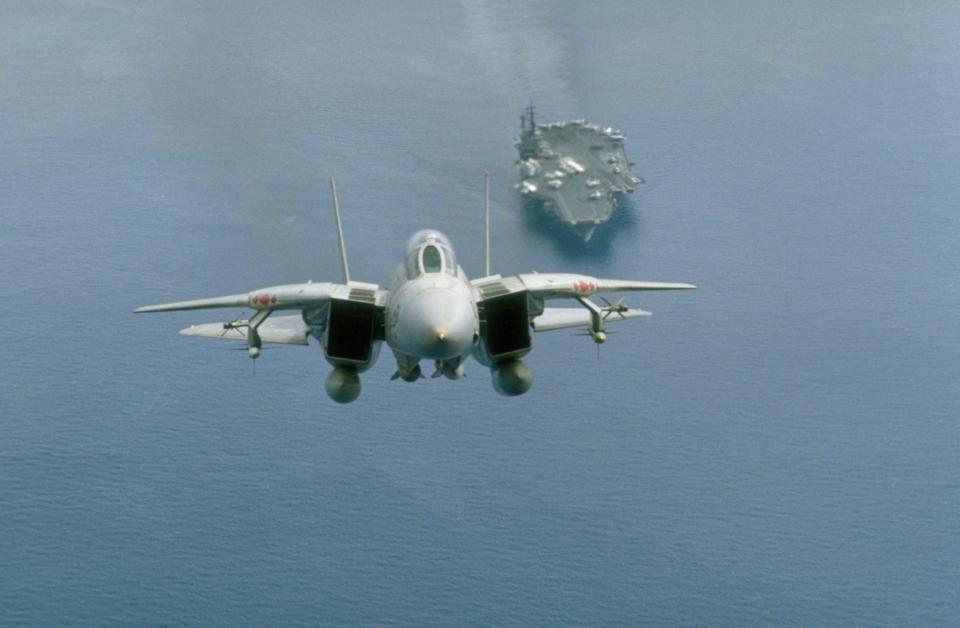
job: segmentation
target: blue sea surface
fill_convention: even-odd
[[[0,24],[0,254],[4,358],[0,364],[0,625],[59,625],[945,625],[960,624],[960,192],[960,5],[951,2],[857,3],[453,2],[449,3],[40,1],[3,3]],[[322,387],[329,368],[316,345],[267,351],[256,363],[216,342],[178,336],[188,324],[234,319],[236,310],[133,316],[138,305],[235,293],[286,282],[338,280],[339,262],[326,178],[337,177],[353,278],[387,284],[409,233],[429,225],[448,233],[468,274],[481,273],[483,173],[492,171],[494,272],[567,271],[607,277],[696,283],[697,292],[636,294],[626,300],[656,316],[619,325],[598,355],[591,340],[563,331],[537,335],[529,361],[536,383],[522,398],[499,397],[485,369],[471,361],[464,381],[389,382],[394,366],[388,350],[363,378],[364,394],[348,407],[331,403]],[[527,212],[513,186],[518,116],[531,98],[544,121],[585,118],[624,130],[636,171],[647,179],[590,247],[574,246],[546,216]]]

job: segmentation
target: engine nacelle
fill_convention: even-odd
[[[518,359],[511,359],[494,365],[491,369],[492,380],[495,390],[502,395],[513,396],[524,394],[530,388],[533,382],[533,377],[530,368],[522,361]]]
[[[383,338],[383,324],[382,311],[371,303],[334,298],[327,304],[318,309],[305,312],[304,319],[311,328],[311,334],[321,340],[325,357],[329,363],[336,367],[348,367],[357,372],[362,372],[368,369],[374,364],[379,353],[380,342]]]
[[[491,367],[496,364],[521,357],[530,351],[532,347],[530,320],[531,308],[527,292],[519,292],[494,298],[486,299],[481,306],[481,325],[480,330],[481,340],[474,348],[473,355],[478,362]]]
[[[310,326],[312,335],[321,341],[326,359],[334,367],[326,379],[325,389],[330,398],[339,403],[350,403],[358,397],[361,391],[361,384],[358,374],[370,368],[376,362],[383,337],[383,312],[374,304],[372,296],[361,300],[333,298],[323,306],[303,312],[304,321]]]

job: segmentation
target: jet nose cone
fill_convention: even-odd
[[[452,333],[447,325],[435,325],[432,329],[432,341],[428,344],[425,343],[423,347],[423,357],[438,359],[451,358],[458,355],[462,355],[466,350],[463,344],[465,334]]]
[[[464,354],[472,348],[474,334],[475,318],[472,303],[461,295],[439,292],[419,295],[404,307],[398,322],[397,336],[399,348],[405,353],[423,358],[436,359],[450,359]]]
[[[471,348],[473,335],[472,312],[470,317],[462,316],[457,316],[443,324],[435,324],[430,327],[428,333],[419,335],[418,348],[420,357],[436,359],[449,359],[463,354]]]

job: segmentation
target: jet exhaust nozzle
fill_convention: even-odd
[[[326,380],[325,385],[325,389],[329,397],[337,403],[345,404],[354,401],[360,395],[361,389],[361,383],[356,369],[348,367],[337,366],[331,371]]]
[[[533,382],[532,372],[526,364],[517,358],[495,365],[491,370],[493,386],[498,393],[505,396],[516,396],[525,393],[531,386]]]

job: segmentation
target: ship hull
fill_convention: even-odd
[[[623,136],[618,132],[581,121],[528,126],[524,116],[523,133],[516,143],[520,154],[517,164],[522,180],[515,186],[527,199],[536,199],[547,212],[589,241],[598,227],[608,222],[616,210],[621,196],[632,193],[642,179],[633,172],[623,145]],[[528,110],[532,121],[532,109]]]

